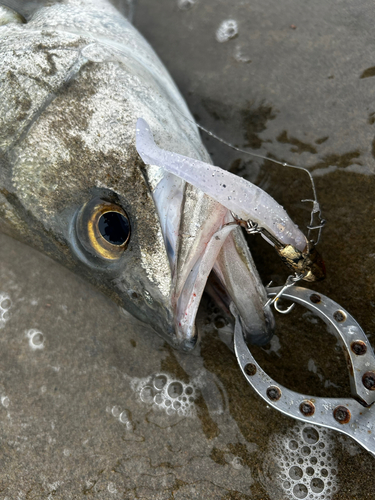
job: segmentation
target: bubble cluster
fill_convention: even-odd
[[[8,295],[1,292],[0,297],[0,328],[2,328],[9,319],[10,315],[9,310],[11,306],[11,301]]]
[[[29,341],[29,345],[33,350],[42,349],[44,348],[44,337],[43,333],[35,329],[31,329],[26,332],[26,336],[28,337]]]
[[[125,409],[122,409],[120,406],[116,405],[112,407],[108,406],[105,410],[117,419],[123,424],[124,424],[127,430],[133,430],[133,425],[131,421],[131,416],[129,411]]]
[[[236,21],[229,19],[231,20],[226,20],[222,22],[216,32],[216,38],[218,42],[223,43],[231,39],[235,38],[238,34],[238,26]]]
[[[132,387],[134,391],[138,393],[142,402],[148,405],[152,405],[157,408],[164,410],[169,415],[190,416],[194,414],[194,403],[196,396],[196,389],[194,384],[186,384],[180,381],[173,379],[167,374],[160,373],[144,379],[136,379],[132,381]]]
[[[333,443],[326,430],[309,424],[299,423],[291,432],[278,442],[273,444],[272,452],[280,468],[280,479],[282,483],[282,488],[289,498],[313,500],[318,498],[328,500],[338,491],[337,472],[337,461],[332,457]]]

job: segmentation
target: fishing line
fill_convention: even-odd
[[[309,199],[301,200],[301,202],[312,202],[313,205],[310,216],[310,223],[307,227],[308,231],[307,238],[310,239],[310,234],[312,230],[319,229],[318,237],[315,245],[319,244],[322,229],[326,222],[322,217],[320,205],[318,201],[315,183],[311,174],[307,168],[290,164],[286,162],[284,162],[239,148],[216,135],[212,132],[189,118],[182,112],[173,105],[171,106],[182,115],[186,120],[195,125],[200,129],[215,139],[229,147],[237,151],[247,155],[275,163],[279,165],[304,171],[309,177],[313,193],[313,199]],[[316,213],[320,222],[316,225],[314,225],[314,219]]]

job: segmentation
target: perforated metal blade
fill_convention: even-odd
[[[304,306],[318,316],[328,325],[332,328],[343,349],[348,363],[352,398],[325,398],[297,393],[279,384],[266,374],[255,360],[244,340],[240,321],[234,306],[230,306],[235,318],[234,346],[237,359],[243,373],[249,383],[260,396],[271,406],[285,414],[296,419],[334,429],[351,437],[372,454],[375,455],[375,381],[375,355],[366,335],[354,318],[336,302],[323,295],[305,288],[295,286],[285,291],[282,297]],[[267,289],[268,296],[273,297],[280,291],[281,287]]]

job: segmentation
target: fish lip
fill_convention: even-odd
[[[179,295],[174,297],[176,334],[184,349],[189,350],[195,346],[198,337],[197,330],[195,326],[196,317],[206,285],[208,277],[212,270],[218,255],[226,239],[236,226],[224,224],[219,220],[218,222],[219,228],[211,234],[204,245],[193,266],[187,274]]]
[[[197,341],[197,331],[195,327],[196,317],[209,274],[213,271],[218,260],[218,256],[222,251],[229,256],[228,249],[234,246],[233,231],[239,229],[236,225],[224,223],[212,234],[203,251],[184,283],[179,299],[176,304],[175,314],[176,322],[176,334],[179,341],[183,343],[185,350],[191,349]],[[250,343],[258,345],[265,345],[270,341],[273,335],[275,322],[270,308],[263,307],[266,301],[266,294],[264,290],[260,290],[255,278],[254,282],[246,284],[243,292],[247,298],[249,293],[248,301],[252,304],[250,308],[254,313],[249,322],[249,317],[242,317],[242,312],[239,316],[246,339]],[[243,301],[235,295],[239,288],[234,288],[229,282],[227,286],[222,282],[224,292],[230,309],[230,304],[235,303],[243,312]],[[229,267],[230,272],[238,273],[239,268],[237,263],[242,261],[240,255],[237,262],[231,262],[235,267]],[[227,247],[227,241],[230,237],[232,240]]]

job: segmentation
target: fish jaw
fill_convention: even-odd
[[[195,323],[196,316],[207,280],[226,237],[232,232],[232,227],[223,227],[227,210],[202,193],[187,185],[187,196],[182,215],[180,229],[182,237],[179,242],[179,249],[176,260],[173,266],[173,282],[174,286],[172,300],[175,310],[176,335],[188,341],[196,336]]]
[[[243,239],[239,228],[230,224],[224,224],[230,215],[227,211],[223,218],[222,207],[216,215],[219,228],[209,237],[201,235],[204,249],[199,248],[193,255],[198,256],[194,265],[185,266],[181,275],[186,279],[181,291],[175,294],[174,304],[176,304],[176,328],[177,336],[188,342],[195,337],[195,320],[201,298],[211,271],[214,270],[222,285],[228,302],[234,302],[239,312],[246,340],[252,344],[265,345],[273,336],[274,319],[268,307],[265,311],[263,307],[266,301],[265,291],[249,253],[244,245]]]
[[[267,300],[266,292],[256,268],[247,245],[240,228],[237,228],[226,240],[218,256],[213,269],[228,297],[232,299],[238,311],[245,338],[249,343],[259,345],[265,345],[270,341],[273,335],[275,323],[273,315],[269,306],[265,308],[264,306]]]
[[[171,303],[174,317],[175,333],[179,344],[185,350],[190,350],[197,342],[197,332],[195,326],[196,314],[210,273],[213,269],[221,283],[226,303],[234,302],[239,312],[247,341],[261,345],[267,343],[273,335],[274,319],[268,307],[265,311],[263,307],[267,299],[265,291],[240,228],[232,223],[233,218],[228,209],[187,182],[184,189],[181,179],[149,164],[146,168],[152,185],[154,179],[153,197],[157,208],[172,272],[172,282]]]

